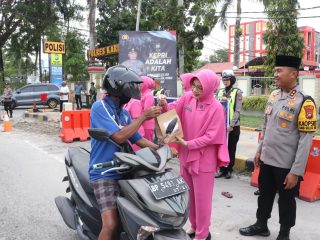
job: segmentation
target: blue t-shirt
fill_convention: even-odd
[[[110,97],[106,96],[104,100],[101,100],[94,103],[91,110],[90,119],[90,128],[102,128],[106,129],[110,136],[119,131],[121,126],[129,125],[132,121],[129,113],[125,109],[121,109],[120,115],[117,115],[116,107],[114,103]],[[91,148],[89,168],[89,174],[91,182],[104,178],[109,179],[121,179],[122,175],[115,172],[105,174],[101,176],[101,172],[105,171],[107,168],[96,170],[93,169],[93,164],[111,161],[113,160],[115,151],[116,152],[120,150],[116,145],[109,141],[99,141],[91,137]],[[129,139],[131,143],[134,143],[143,137],[137,132]],[[118,120],[119,126],[117,123]],[[108,103],[104,102],[107,101]]]
[[[75,95],[81,95],[81,91],[84,91],[84,87],[80,84],[78,85],[77,83],[75,86]]]

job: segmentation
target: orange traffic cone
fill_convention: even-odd
[[[12,126],[10,120],[6,111],[4,111],[3,122],[3,130],[4,132],[8,132],[12,131]]]

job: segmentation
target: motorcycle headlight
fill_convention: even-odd
[[[152,226],[141,226],[139,230],[138,231],[137,236],[137,240],[144,240],[148,238],[149,236],[155,232],[159,231],[160,229],[160,228]]]

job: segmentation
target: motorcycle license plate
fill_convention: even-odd
[[[180,176],[174,178],[159,182],[153,183],[149,183],[149,187],[152,193],[157,200],[158,200],[172,196],[183,192],[188,190],[189,188],[182,177]]]

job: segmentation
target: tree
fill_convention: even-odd
[[[235,66],[239,67],[239,63],[240,45],[240,36],[242,36],[242,30],[240,26],[241,18],[241,0],[237,0],[237,13],[235,26],[234,37],[234,62],[234,66]],[[223,0],[223,5],[221,11],[219,20],[223,29],[226,30],[228,25],[227,23],[227,19],[226,15],[234,0]]]
[[[141,11],[140,26],[140,31],[171,30],[176,30],[179,37],[178,42],[178,47],[184,46],[185,50],[185,62],[184,71],[191,71],[197,60],[197,57],[201,55],[201,51],[203,47],[203,38],[209,34],[217,22],[218,18],[215,14],[215,9],[217,0],[184,0],[182,5],[178,5],[178,0],[150,0],[148,1],[142,1]],[[137,11],[137,0],[133,1],[125,0],[101,0],[97,3],[100,15],[97,21],[97,36],[99,46],[105,46],[118,42],[118,30],[135,30],[136,17]],[[116,59],[109,59],[110,61],[116,62]]]
[[[85,53],[85,46],[87,46],[87,43],[81,36],[77,31],[69,31],[65,39],[66,50],[65,57],[65,61],[63,62],[65,75],[71,74],[72,76],[72,80],[74,81],[78,81],[87,80],[87,63],[86,61],[84,51]]]
[[[210,55],[209,60],[211,63],[215,63],[228,62],[228,49],[226,48],[222,49],[215,50],[213,55]]]
[[[296,10],[299,6],[298,0],[284,0],[280,1],[274,0],[263,0],[263,1],[269,20],[267,24],[267,29],[263,39],[266,44],[267,58],[265,62],[265,76],[273,76],[273,71],[275,64],[275,59],[276,55],[281,55],[281,54],[294,56],[301,57],[303,56],[304,40],[300,35],[297,25],[297,21],[298,11]]]

